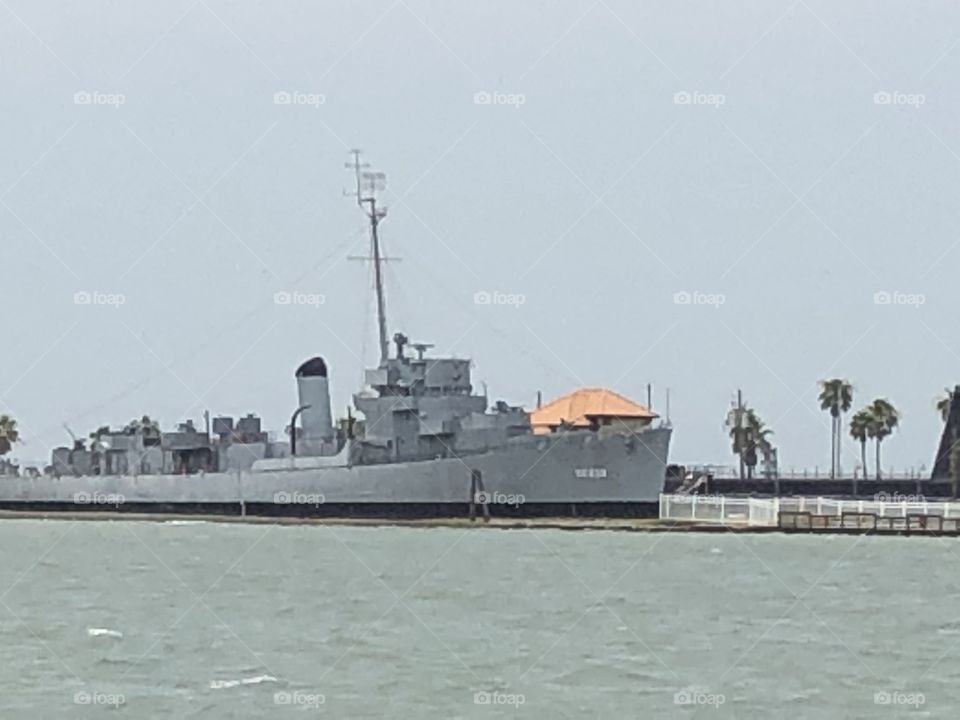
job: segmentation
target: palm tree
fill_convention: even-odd
[[[850,436],[861,444],[861,456],[863,472],[863,477],[867,478],[867,471],[866,444],[868,439],[873,421],[873,416],[868,408],[864,408],[855,413],[851,419],[849,428]],[[855,496],[857,493],[857,478],[855,472],[853,491]]]
[[[764,425],[763,421],[757,418],[758,422],[755,432],[755,443],[763,458],[765,463],[768,463],[775,449],[768,436],[774,435],[774,431]]]
[[[754,476],[754,472],[759,459],[758,456],[758,448],[756,440],[756,420],[752,410],[747,413],[747,426],[745,430],[745,446],[743,454],[743,462],[746,467],[747,479],[752,480]]]
[[[853,399],[853,389],[851,383],[839,378],[821,380],[819,384],[821,391],[818,398],[821,409],[830,413],[831,417],[831,478],[835,477],[840,471],[840,459],[842,415],[850,409]]]
[[[732,444],[732,452],[739,457],[739,476],[742,481],[744,477],[745,457],[749,443],[749,434],[748,415],[750,411],[746,405],[742,404],[731,408],[727,415],[725,424],[728,429]]]
[[[765,477],[770,478],[770,473],[774,473],[773,478],[775,481],[775,494],[779,496],[779,479],[776,475],[776,470],[774,463],[776,450],[769,438],[774,434],[773,430],[765,426],[764,422],[753,412],[752,417],[754,422],[753,433],[753,441],[762,458],[765,470]]]
[[[7,454],[11,450],[13,445],[19,441],[19,434],[16,420],[8,415],[4,414],[0,416],[0,456]]]
[[[941,418],[942,422],[946,423],[949,416],[951,406],[953,398],[953,394],[948,387],[944,389],[944,395],[936,402],[936,408]]]
[[[889,401],[879,397],[868,407],[871,415],[871,424],[869,430],[869,434],[876,442],[876,479],[880,480],[882,476],[881,467],[881,443],[899,425],[899,413]]]
[[[767,427],[755,410],[747,409],[747,451],[746,456],[748,477],[753,477],[753,473],[759,459],[756,453],[759,453],[767,463],[773,450],[773,445],[769,440],[774,431]]]
[[[729,428],[733,453],[738,456],[740,467],[740,478],[744,479],[744,469],[746,469],[746,479],[752,479],[761,454],[766,461],[770,457],[773,451],[773,447],[768,438],[774,432],[765,426],[764,422],[755,411],[742,403],[739,407],[733,407],[728,413],[725,425]]]

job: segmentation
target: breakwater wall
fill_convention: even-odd
[[[849,497],[865,499],[886,498],[916,498],[941,499],[954,497],[952,482],[920,478],[862,479],[844,478],[784,477],[777,479],[760,478],[746,479],[723,477],[711,477],[695,491],[702,494],[743,495]],[[684,484],[682,479],[668,477],[664,489],[665,493],[677,493]]]

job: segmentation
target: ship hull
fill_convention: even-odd
[[[573,515],[640,516],[654,512],[663,485],[671,430],[666,427],[635,433],[597,433],[586,431],[518,438],[497,449],[464,457],[387,464],[196,475],[168,475],[13,478],[0,481],[0,508],[9,510],[94,511],[273,515],[277,516],[410,517],[463,516],[472,510],[498,516],[554,516]]]

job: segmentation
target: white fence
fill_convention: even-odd
[[[777,498],[760,498],[714,495],[672,495],[660,494],[659,519],[737,525],[766,526],[777,526],[778,510]]]
[[[762,498],[715,495],[672,495],[660,494],[659,518],[671,520],[732,525],[763,526],[777,526],[780,511],[791,512],[807,512],[817,515],[829,515],[840,516],[844,513],[872,513],[882,517],[906,517],[912,514],[937,515],[946,518],[960,518],[960,502],[929,502],[925,500],[898,499],[895,495],[891,499],[867,500],[847,500],[813,497]]]

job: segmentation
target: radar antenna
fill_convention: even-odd
[[[346,168],[354,170],[356,178],[356,189],[355,194],[358,206],[363,209],[370,222],[371,254],[369,260],[373,261],[377,308],[378,336],[381,366],[387,362],[389,350],[385,310],[385,300],[382,263],[389,259],[381,256],[378,229],[379,223],[386,215],[387,211],[385,207],[378,207],[376,194],[386,187],[386,173],[368,170],[370,164],[361,162],[362,150],[354,149],[350,151],[353,156],[353,161],[344,165]]]

